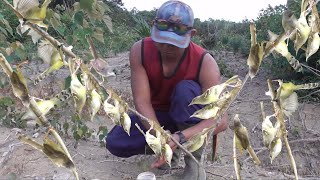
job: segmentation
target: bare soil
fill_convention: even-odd
[[[262,142],[260,101],[264,102],[265,111],[267,115],[273,114],[271,103],[265,93],[268,89],[266,80],[273,77],[262,67],[258,74],[253,80],[249,80],[229,110],[229,123],[232,127],[232,121],[235,114],[239,114],[240,119],[250,132],[250,141],[261,162],[261,166],[256,166],[246,151],[238,157],[241,164],[241,174],[243,179],[293,179],[293,173],[285,146],[283,146],[281,154],[271,164],[268,150],[264,148]],[[108,179],[112,180],[123,179],[135,179],[140,172],[151,171],[156,174],[157,179],[176,180],[178,175],[182,173],[184,164],[182,156],[178,167],[168,171],[153,169],[148,168],[155,159],[152,155],[139,155],[124,159],[113,156],[105,148],[100,146],[98,137],[94,136],[85,140],[80,141],[78,147],[74,149],[74,140],[71,136],[66,138],[66,143],[75,163],[81,179]],[[10,129],[0,125],[0,179],[74,179],[71,172],[66,169],[57,167],[40,152],[27,145],[21,144],[17,138],[17,131],[30,135],[38,135],[35,139],[41,143],[44,131],[36,131],[32,128],[20,129]],[[297,165],[299,177],[306,179],[320,179],[320,123],[318,122],[320,109],[320,105],[301,103],[298,110],[287,122],[288,137],[290,142],[291,149]],[[205,166],[208,179],[235,179],[232,148],[233,132],[230,128],[219,134],[217,154],[215,161],[211,161],[211,149],[210,140],[206,150],[206,159]],[[118,76],[109,78],[108,84],[117,90],[128,103],[133,107],[131,95],[130,78],[129,53],[125,52],[114,57],[108,58],[110,65],[116,67]],[[220,51],[214,54],[216,61],[225,63],[232,75],[238,74],[243,80],[247,72],[246,59],[243,55],[231,52]],[[61,71],[47,80],[32,91],[33,95],[42,98],[47,97],[56,92],[63,87],[62,78],[66,77],[68,71]],[[87,121],[87,125],[97,132],[99,126],[106,125],[110,131],[113,126],[112,121],[100,114],[93,122]],[[37,72],[45,69],[41,63],[35,61],[31,63],[33,69],[24,69],[31,79],[36,76]],[[60,117],[70,118],[71,112],[68,108],[63,108],[53,115]],[[2,96],[13,96],[9,88],[0,89]],[[16,109],[23,111],[23,107],[19,109],[19,103]]]

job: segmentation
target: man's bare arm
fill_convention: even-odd
[[[132,87],[133,98],[136,110],[144,116],[155,121],[155,122],[159,123],[156,117],[155,112],[152,106],[151,101],[150,92],[149,81],[145,70],[143,66],[142,67],[141,54],[141,45],[142,41],[137,41],[132,47],[130,53],[130,59],[129,57],[131,72],[131,89]],[[142,120],[142,123],[146,129],[149,129],[150,127],[149,123]]]

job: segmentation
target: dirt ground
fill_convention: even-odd
[[[250,132],[250,141],[261,162],[261,166],[256,166],[246,152],[238,156],[241,163],[241,175],[243,179],[293,179],[293,173],[285,146],[283,146],[281,154],[271,164],[268,151],[264,147],[262,142],[260,102],[263,100],[267,116],[273,114],[270,100],[264,94],[268,90],[266,80],[273,77],[261,67],[257,76],[246,84],[236,100],[231,106],[228,112],[230,125],[235,114],[239,114],[240,119]],[[67,138],[66,143],[77,168],[80,178],[84,180],[93,179],[115,180],[119,179],[135,179],[140,172],[151,171],[155,173],[157,179],[175,180],[183,171],[184,162],[181,155],[179,166],[169,171],[150,169],[149,166],[156,157],[149,155],[138,155],[127,159],[115,157],[99,144],[97,137],[93,137],[86,140],[81,140],[77,148],[73,146],[74,142],[73,138]],[[29,146],[21,143],[17,140],[16,134],[20,131],[29,135],[40,135],[35,139],[40,143],[43,136],[43,131],[35,132],[32,128],[22,129],[9,129],[0,125],[0,179],[74,179],[71,172],[66,169],[57,167],[41,153]],[[320,127],[319,118],[320,105],[301,103],[297,112],[287,121],[288,137],[292,152],[297,165],[299,177],[303,179],[320,179]],[[206,150],[207,159],[205,165],[208,179],[235,179],[232,150],[233,131],[229,128],[227,130],[219,134],[217,154],[215,161],[209,160],[211,156],[211,147],[209,143]],[[118,76],[109,78],[109,85],[117,89],[125,100],[132,106],[130,83],[130,72],[128,58],[129,54],[127,52],[108,58],[110,65],[116,67]],[[232,75],[238,74],[243,80],[247,72],[246,57],[235,53],[222,51],[214,53],[215,58],[218,62],[223,61]],[[62,84],[57,82],[57,79],[50,78],[47,83],[33,92],[36,97],[46,97],[61,88]],[[92,122],[88,121],[87,125],[97,131],[99,126],[106,125],[110,131],[113,126],[111,121],[101,115]],[[26,70],[30,75],[31,79],[36,76],[36,71],[44,69],[40,63],[34,62],[38,70]],[[71,114],[67,109],[63,109],[64,114]],[[2,94],[10,91],[2,89]]]

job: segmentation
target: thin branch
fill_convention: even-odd
[[[311,176],[313,177],[303,178],[299,178],[302,180],[310,180],[319,179],[319,177],[315,176]],[[290,174],[283,173],[284,176],[291,179],[294,179],[296,177],[294,175],[290,175]]]
[[[47,39],[50,43],[56,47],[60,47],[63,52],[67,54],[66,55],[72,58],[76,58],[77,56],[69,49],[57,40],[51,36],[45,31],[36,25],[32,23],[28,22],[24,23],[29,26],[35,31],[40,34],[43,38]]]
[[[256,154],[250,144],[247,149],[247,150],[249,154],[252,158],[254,162],[256,165],[260,165],[261,163],[260,159],[256,156],[258,155]]]
[[[268,150],[268,148],[264,147],[263,147],[258,151],[256,152],[256,156],[257,155],[261,153],[266,150]],[[247,162],[248,160],[252,159],[250,156],[247,158],[242,162]],[[256,147],[256,149],[257,149],[257,148]]]
[[[45,116],[41,111],[38,106],[35,100],[34,101],[34,97],[30,97],[30,103],[29,107],[34,113],[40,121],[43,126],[47,127],[51,127],[51,125]]]
[[[135,123],[135,125],[140,132],[145,136],[146,135],[137,123]]]
[[[263,101],[261,101],[260,104],[262,115],[262,122],[266,116],[264,109]],[[257,127],[260,123],[259,121],[257,124],[256,122],[256,125],[252,128],[251,132],[253,133]]]
[[[90,36],[88,35],[86,35],[86,38],[89,45],[89,48],[92,54],[94,59],[98,59],[98,55],[93,43],[93,42]]]
[[[15,9],[7,0],[3,0],[8,7],[9,5],[9,7],[16,15],[19,19],[23,19],[24,18],[22,14]]]
[[[213,173],[214,172],[206,171],[208,173],[214,176],[220,177],[224,179],[228,179],[227,178],[221,175]]]
[[[0,65],[3,69],[5,73],[9,76],[12,74],[13,70],[3,54],[1,52],[0,55]]]
[[[167,133],[167,135],[169,135],[172,141],[180,148],[188,155],[196,162],[198,166],[201,166],[198,160],[186,149],[174,138],[171,135]],[[150,120],[145,117],[134,109],[130,107],[129,106],[129,110],[137,115],[140,119],[141,120],[148,122],[150,125]]]
[[[309,70],[313,73],[318,76],[320,76],[320,74],[317,73],[320,73],[320,71],[307,65],[305,65],[301,63],[301,65]]]
[[[267,98],[257,98],[253,99],[243,98],[238,98],[237,101],[233,102],[235,103],[248,102],[264,101],[268,101],[271,99]]]
[[[252,133],[256,132],[255,131],[255,130],[260,123],[259,122],[257,123],[256,124],[251,130]]]
[[[266,118],[266,114],[264,109],[264,105],[262,101],[261,100],[260,104],[262,116],[262,120],[264,120]]]
[[[320,90],[316,90],[316,91],[310,93],[304,96],[298,98],[301,99],[302,99],[306,97],[310,96],[319,92],[320,92]]]
[[[290,143],[301,143],[299,142],[306,143],[320,141],[320,138],[311,138],[307,139],[299,139],[290,141]]]
[[[103,161],[99,161],[96,163],[110,162],[115,162],[127,164],[131,164],[128,162],[121,161],[115,160],[101,160]]]
[[[290,144],[301,143],[310,143],[320,141],[320,138],[311,138],[307,139],[300,139],[289,141]],[[256,156],[257,155],[269,149],[265,147],[260,147],[262,148],[255,148],[255,150],[259,150],[260,151],[256,152]],[[247,158],[243,161],[246,162],[250,159],[252,158],[250,157]]]

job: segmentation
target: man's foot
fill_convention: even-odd
[[[184,171],[181,177],[179,177],[180,179],[187,180],[206,180],[206,173],[204,167],[199,167],[198,165],[190,156],[186,155],[185,156],[184,158],[185,162],[185,166]],[[205,147],[204,144],[201,148],[191,153],[198,161],[200,161],[202,153],[203,153],[203,148]]]

